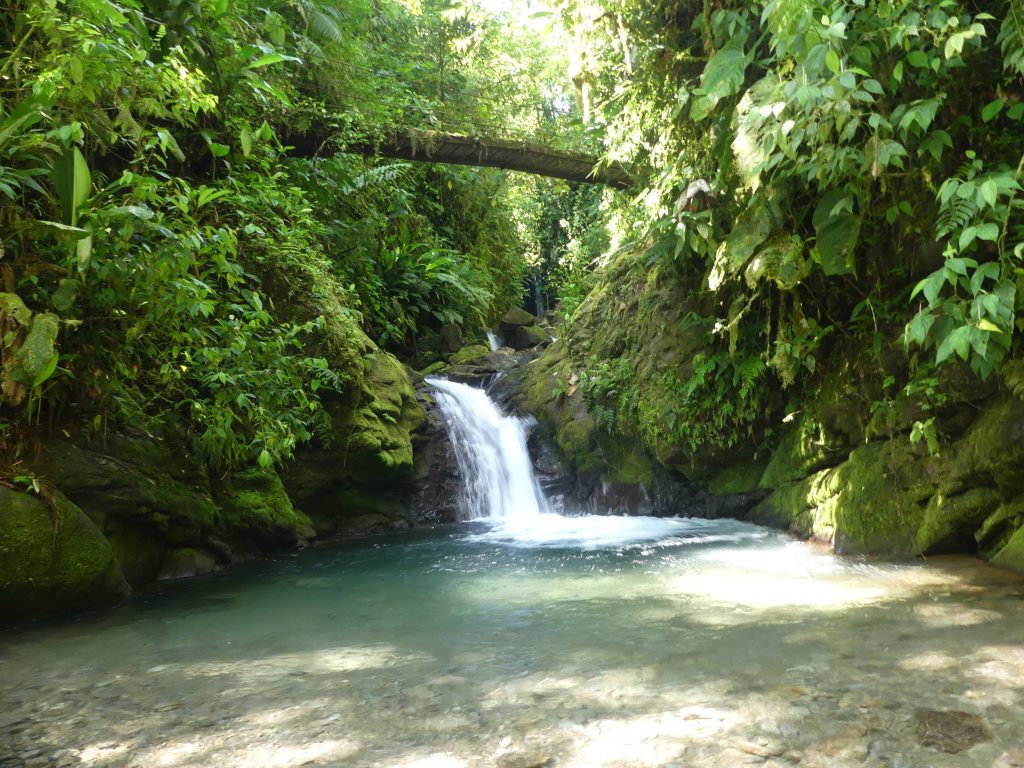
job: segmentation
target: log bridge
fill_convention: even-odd
[[[339,145],[330,138],[311,132],[287,136],[284,143],[293,147],[291,154],[304,157],[315,157],[341,152],[424,162],[495,168],[522,172],[577,182],[602,184],[618,189],[630,189],[634,180],[620,164],[599,164],[597,158],[585,154],[556,149],[532,142],[476,137],[436,131],[414,129],[401,131],[385,131],[376,138]]]

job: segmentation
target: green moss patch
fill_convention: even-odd
[[[110,545],[96,526],[81,510],[60,493],[54,493],[55,510],[38,497],[0,487],[0,615],[8,618],[86,607],[96,603],[112,601],[127,595],[129,590]]]

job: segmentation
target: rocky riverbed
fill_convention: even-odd
[[[904,566],[844,561],[758,529],[733,523],[731,529],[701,528],[700,537],[603,551],[524,550],[467,542],[457,530],[366,543],[261,565],[97,617],[10,632],[0,637],[0,764],[4,766],[347,766],[421,768],[573,766],[783,766],[998,767],[1024,766],[1024,589],[1018,577],[965,557]]]

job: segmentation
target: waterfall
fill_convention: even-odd
[[[476,520],[487,524],[487,530],[468,535],[467,540],[523,547],[570,547],[591,550],[631,546],[643,542],[657,542],[666,545],[701,536],[691,521],[682,519],[616,515],[558,514],[552,510],[537,481],[527,447],[523,420],[503,414],[483,390],[443,379],[428,378],[427,383],[435,389],[437,402],[444,415],[461,476],[459,502],[463,520]]]
[[[527,522],[551,511],[535,477],[527,446],[523,420],[503,415],[484,391],[464,384],[433,378],[426,381],[437,391],[436,400],[447,420],[449,433],[463,480],[460,496],[460,506],[465,519],[486,519],[505,522]]]
[[[486,336],[488,343],[489,348],[492,352],[497,351],[501,348],[501,344],[496,334],[492,331],[487,331]]]

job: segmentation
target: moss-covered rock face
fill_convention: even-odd
[[[230,539],[251,538],[260,544],[272,547],[290,546],[315,536],[312,522],[305,514],[295,509],[277,473],[270,470],[255,469],[232,474],[225,487],[216,497],[220,507],[217,517],[218,528],[223,529]]]
[[[1021,474],[1024,469],[1024,403],[1011,396],[991,401],[963,435],[934,455],[911,444],[906,432],[864,444],[847,453],[835,467],[819,469],[822,456],[800,449],[806,430],[795,429],[782,440],[760,482],[772,494],[754,509],[750,518],[833,542],[839,551],[905,555],[976,551],[993,556],[1010,545],[1024,518]],[[1000,560],[1003,565],[1011,562],[1012,547]]]
[[[999,566],[1022,572],[1024,572],[1024,526],[1017,529],[1011,538],[991,557],[991,562]]]
[[[26,597],[8,605],[12,614],[64,608],[106,595],[126,585],[141,587],[157,579],[193,575],[265,552],[294,546],[317,534],[365,528],[365,516],[384,516],[388,527],[408,524],[414,476],[413,445],[426,418],[406,370],[397,359],[377,349],[331,292],[322,290],[314,276],[302,273],[277,284],[294,319],[324,318],[308,346],[326,359],[340,381],[339,391],[322,393],[335,430],[331,437],[301,452],[297,461],[280,472],[256,469],[211,477],[178,437],[140,431],[114,432],[89,440],[51,438],[26,467],[69,498],[67,520],[45,538],[37,501],[18,496],[19,505],[0,511],[6,516],[0,536],[0,551],[18,552],[10,565],[5,557],[2,589],[6,595],[24,582]]]
[[[115,600],[128,594],[128,588],[110,545],[96,526],[80,509],[59,492],[53,494],[52,506],[39,497],[0,487],[0,619],[43,614],[55,611],[82,609],[97,603]]]
[[[213,527],[218,508],[211,498],[209,481],[204,470],[188,456],[183,447],[161,437],[142,433],[120,434],[112,433],[100,439],[84,442],[61,439],[50,440],[32,466],[33,470],[63,492],[105,531],[108,520],[121,527],[129,525],[174,545],[187,546],[200,544],[205,531]]]
[[[412,516],[411,502],[415,475],[413,446],[426,422],[426,413],[418,400],[408,372],[396,358],[379,350],[366,338],[363,368],[354,397],[328,403],[335,433],[330,442],[324,442],[299,452],[294,463],[282,472],[285,489],[295,504],[309,515],[316,530],[321,533],[335,533],[350,529],[352,519],[366,513],[384,509],[395,524],[407,522]],[[372,499],[372,509],[365,506]]]
[[[819,424],[810,419],[802,419],[795,427],[787,431],[774,451],[759,481],[759,486],[763,488],[771,488],[806,477],[820,469],[837,464],[844,459],[848,452],[842,442],[836,440]]]
[[[539,326],[517,326],[507,333],[505,340],[506,345],[517,350],[527,350],[551,343],[552,338],[551,334],[545,329]]]
[[[832,543],[839,551],[902,555],[974,551],[1010,564],[1019,545],[1024,513],[1017,505],[1024,496],[1024,384],[1024,363],[1008,362],[1001,391],[997,380],[981,381],[966,369],[947,365],[932,385],[942,396],[932,398],[934,411],[922,411],[919,396],[911,395],[878,372],[907,370],[906,350],[901,345],[839,340],[819,366],[812,393],[801,396],[798,409],[786,406],[783,392],[763,396],[765,412],[753,433],[759,438],[698,450],[671,425],[688,399],[685,387],[704,348],[706,335],[685,320],[691,312],[707,317],[716,311],[688,293],[668,264],[643,265],[643,260],[625,253],[611,262],[560,338],[524,370],[519,378],[519,407],[536,415],[564,458],[582,476],[644,483],[668,469],[711,492],[705,503],[689,506],[700,514],[743,516]],[[944,438],[936,455],[929,454],[925,441],[910,443],[913,426],[932,417]],[[714,424],[713,414],[689,413],[690,422]],[[787,410],[798,413],[795,422],[778,424]]]
[[[536,323],[537,318],[523,308],[515,307],[507,311],[500,321],[501,330],[503,331],[516,327],[532,326]]]
[[[485,363],[491,354],[491,350],[486,345],[472,345],[461,348],[449,357],[449,362],[451,366],[466,365],[477,365]]]

